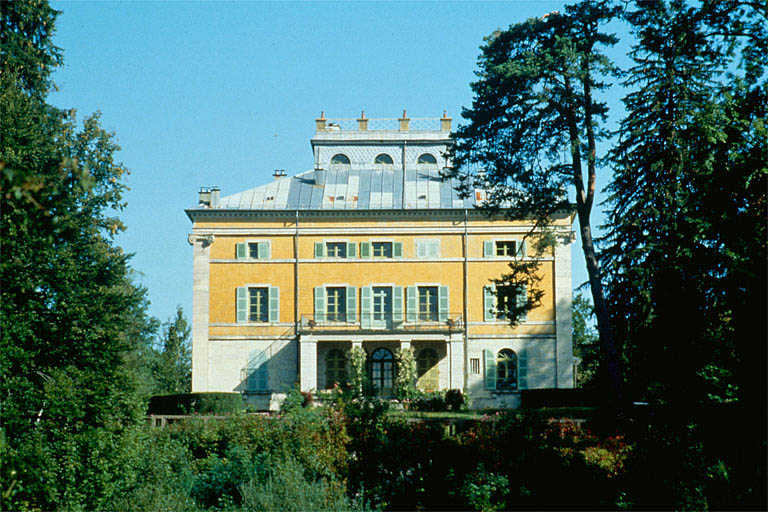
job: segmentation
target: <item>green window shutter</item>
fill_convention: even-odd
[[[484,354],[485,364],[485,389],[496,389],[496,377],[497,373],[496,362],[495,354],[489,350],[483,350]]]
[[[241,260],[247,259],[247,244],[243,242],[244,243],[236,243],[236,259]]]
[[[418,304],[418,290],[416,286],[408,286],[407,289],[407,298],[406,296],[407,303],[406,322],[416,322],[417,318]]]
[[[314,257],[317,259],[323,258],[324,256],[325,251],[324,250],[325,246],[323,242],[316,242],[314,246]]]
[[[316,323],[321,323],[325,322],[326,308],[326,292],[325,287],[319,286],[314,288],[315,301],[314,308],[314,319]]]
[[[346,289],[346,310],[347,322],[353,323],[356,322],[357,312],[356,298],[357,288],[353,286],[348,286]]]
[[[274,323],[279,322],[279,287],[270,287],[269,290],[269,322]]]
[[[394,242],[393,247],[393,257],[397,258],[401,258],[403,253],[402,250],[402,242]]]
[[[393,286],[393,323],[399,324],[403,322],[403,286]]]
[[[371,246],[370,242],[362,242],[360,245],[360,257],[363,258],[370,258],[371,256]]]
[[[249,391],[262,391],[267,389],[268,385],[268,360],[266,350],[254,350],[249,354],[248,363],[246,367],[246,386]]]
[[[449,291],[448,286],[440,286],[438,296],[438,318],[440,322],[447,321],[449,312]]]
[[[347,258],[356,258],[356,244],[354,243],[347,243]]]
[[[415,247],[416,257],[420,259],[428,257],[427,256],[427,245],[425,241],[420,240],[416,240],[415,245]]]
[[[494,242],[492,241],[484,241],[483,248],[483,254],[485,258],[492,258],[494,255]]]
[[[258,259],[269,259],[270,246],[269,242],[259,242],[257,247],[258,255]]]
[[[526,304],[527,300],[527,285],[522,285],[518,292],[516,299],[517,307],[522,307]],[[523,313],[519,318],[520,321],[527,321],[527,313]]]
[[[361,328],[371,328],[372,304],[372,289],[369,285],[361,288]]]
[[[517,353],[518,359],[518,389],[528,389],[528,368],[527,349],[523,348]]]
[[[236,296],[236,322],[247,322],[248,300],[248,292],[247,287],[237,287]]]
[[[484,312],[484,322],[491,322],[496,319],[494,310],[495,308],[495,300],[496,298],[493,291],[493,287],[487,285],[483,287],[484,293],[484,298],[483,302]]]
[[[520,242],[520,248],[518,252],[520,256],[520,257],[525,258],[527,257],[527,244],[525,240],[524,240]]]
[[[428,245],[428,252],[427,256],[431,258],[439,258],[440,254],[439,253],[440,245],[439,240],[430,241]]]

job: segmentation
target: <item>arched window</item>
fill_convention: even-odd
[[[437,161],[434,155],[428,153],[424,153],[418,157],[417,164],[433,165],[437,165]]]
[[[517,389],[517,356],[514,351],[507,349],[502,349],[497,356],[497,376],[496,380],[497,388],[502,389]]]
[[[345,155],[340,153],[333,156],[330,161],[331,165],[350,165],[350,159]]]
[[[326,355],[326,388],[331,389],[336,383],[341,384],[345,384],[347,381],[347,363],[346,358],[341,350],[337,349],[333,349]]]
[[[429,348],[425,348],[420,351],[417,358],[417,386],[424,391],[436,391],[439,385],[438,368],[438,356],[436,350]]]
[[[374,351],[371,356],[370,369],[370,377],[373,384],[381,394],[391,393],[394,387],[394,361],[392,352],[385,348],[379,348]]]
[[[377,155],[374,160],[374,164],[385,165],[393,165],[394,163],[392,158],[390,155],[382,153],[382,154]]]

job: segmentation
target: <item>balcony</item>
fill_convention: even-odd
[[[388,334],[407,333],[436,334],[447,335],[460,332],[464,329],[462,314],[449,314],[442,322],[438,319],[419,317],[409,319],[405,318],[396,318],[391,314],[363,314],[350,318],[345,315],[340,315],[335,318],[331,318],[327,315],[302,315],[299,330],[299,334],[354,334],[367,333],[372,334],[384,332]]]

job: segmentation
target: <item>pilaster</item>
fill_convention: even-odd
[[[187,240],[193,247],[193,289],[192,330],[192,392],[203,392],[211,390],[209,379],[209,296],[210,274],[209,264],[210,258],[210,246],[213,242],[213,235],[204,236],[190,235]]]
[[[556,331],[555,352],[557,373],[555,384],[557,388],[570,388],[574,387],[573,364],[572,321],[572,287],[571,264],[571,250],[573,239],[573,232],[559,238],[559,242],[556,247],[554,264],[555,270],[555,295],[556,305],[555,309]]]
[[[307,392],[317,389],[317,340],[307,337],[301,337],[299,344],[299,362],[300,384],[300,391]]]
[[[465,360],[464,341],[462,333],[450,335],[449,347],[450,367],[450,380],[449,385],[450,389],[464,389]]]

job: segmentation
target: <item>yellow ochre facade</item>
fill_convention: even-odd
[[[473,407],[516,407],[522,389],[573,387],[573,362],[571,332],[571,212],[564,212],[552,220],[558,243],[549,255],[538,258],[542,302],[514,328],[501,318],[492,280],[507,272],[510,259],[527,259],[532,227],[528,222],[490,219],[476,209],[485,196],[481,189],[468,198],[459,197],[454,180],[443,177],[443,169],[449,166],[450,118],[408,119],[404,112],[400,119],[317,119],[313,139],[314,169],[291,177],[277,170],[273,182],[221,198],[219,189],[201,189],[199,205],[186,211],[194,225],[188,240],[193,247],[193,391],[239,391],[259,409],[276,409],[287,392],[298,383],[303,391],[323,390],[345,380],[349,372],[349,350],[359,346],[367,352],[369,377],[384,397],[393,393],[396,350],[411,346],[418,363],[418,386],[424,390],[459,389],[471,395]]]

